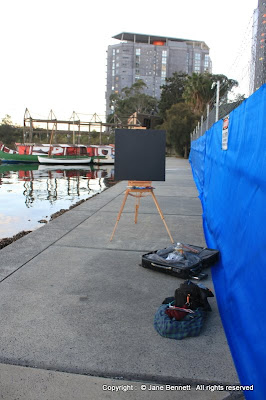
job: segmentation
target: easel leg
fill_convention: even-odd
[[[125,195],[119,212],[117,218],[116,223],[111,236],[110,239],[110,241],[112,241],[113,237],[119,221],[124,207],[129,193],[129,192],[128,188],[125,193]]]
[[[140,204],[140,196],[139,196],[137,197],[136,197],[135,212],[135,225],[137,222],[138,215],[138,211]]]
[[[166,223],[162,212],[155,196],[152,190],[151,189],[151,193],[156,206],[162,220],[164,224],[168,234],[172,243],[174,243],[174,241],[172,237],[168,227]]]

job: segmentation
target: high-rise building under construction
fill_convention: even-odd
[[[174,72],[183,72],[191,75],[193,72],[200,73],[207,71],[211,72],[211,62],[209,54],[209,48],[204,41],[190,40],[142,34],[124,32],[112,37],[120,42],[109,46],[107,53],[107,77],[106,100],[106,112],[108,116],[112,111],[109,104],[109,98],[112,93],[120,93],[124,87],[131,87],[137,80],[141,79],[146,83],[147,87],[143,92],[153,97],[160,98],[161,90],[161,86],[165,84],[166,78],[171,77]]]

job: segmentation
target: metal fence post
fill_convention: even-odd
[[[219,94],[220,90],[220,81],[217,81],[217,85],[216,98],[216,117],[215,122],[217,122],[219,118],[219,96],[220,92]]]
[[[209,128],[209,120],[210,106],[208,102],[207,107],[207,112],[206,127],[206,132]]]

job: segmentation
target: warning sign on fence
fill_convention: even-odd
[[[228,135],[229,119],[229,115],[228,115],[223,118],[222,139],[222,150],[227,150],[228,148]]]

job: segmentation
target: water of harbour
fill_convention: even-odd
[[[50,216],[62,209],[66,209],[82,200],[87,199],[101,192],[114,183],[114,165],[97,166],[93,165],[83,166],[52,166],[36,164],[0,164],[0,239],[10,237],[22,231],[31,231],[36,229],[50,220]]]

